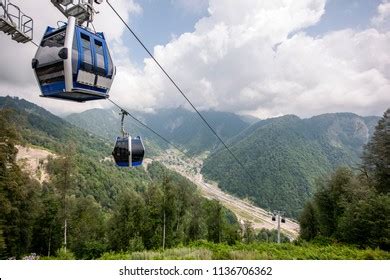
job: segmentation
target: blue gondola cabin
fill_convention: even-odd
[[[115,74],[115,68],[103,33],[95,33],[84,27],[77,25],[74,17],[70,17],[66,25],[58,28],[54,28],[48,27],[43,37],[42,41],[32,62],[32,66],[34,70],[43,97],[57,98],[62,99],[80,102],[94,100],[105,99],[109,97],[109,93]]]

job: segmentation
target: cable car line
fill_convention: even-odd
[[[80,4],[68,9],[64,3],[52,1],[54,5],[68,17],[67,25],[59,28],[47,27],[41,44],[32,43],[37,46],[38,50],[32,62],[33,68],[43,96],[82,102],[99,99],[107,99],[121,110],[123,118],[125,113],[166,142],[187,156],[187,154],[155,131],[147,126],[110,99],[108,94],[116,72],[103,33],[92,32],[81,25],[85,21],[92,23],[95,11],[86,4]],[[179,92],[191,106],[205,124],[255,184],[257,182],[206,119],[162,66],[108,0],[107,1],[109,6],[170,81]],[[127,150],[130,155],[127,162],[131,161],[131,142],[136,141],[144,148],[140,136],[132,139],[126,134],[122,138],[118,136],[113,155],[117,151]],[[86,6],[88,6],[83,17],[73,17],[70,10]],[[57,52],[61,62],[56,59],[47,60],[53,52]],[[117,157],[125,157],[125,153],[118,153]],[[142,159],[135,164],[142,164]],[[87,2],[92,6],[93,0]],[[72,57],[75,51],[77,57]],[[95,0],[98,5],[102,2]],[[137,150],[139,145],[135,143]],[[125,143],[128,147],[124,147]]]
[[[256,184],[256,181],[252,175],[248,171],[242,163],[234,154],[205,118],[198,110],[189,99],[173,79],[166,71],[149,50],[143,43],[139,37],[135,33],[127,23],[117,11],[111,4],[109,0],[106,1],[106,2],[122,22],[140,44],[148,54],[154,61],[160,69],[172,83],[179,92],[182,95],[195,111],[206,125],[223,145],[230,154],[246,173],[252,181]]]
[[[119,105],[115,102],[109,98],[107,100],[120,109],[122,113],[124,113],[129,116],[135,121],[139,124],[147,129],[157,136],[169,145],[171,146],[187,157],[191,159],[192,157],[190,156],[184,151],[174,144],[154,130],[147,125],[145,124],[133,115],[124,109]],[[31,40],[30,42],[37,47],[39,47],[39,45],[35,42]]]
[[[141,121],[133,115],[119,105],[115,102],[109,98],[107,100],[111,102],[114,106],[118,107],[121,111],[122,112],[129,116],[139,124],[147,129],[157,136],[169,145],[171,146],[187,157],[191,159],[192,157],[190,156],[184,151],[180,148],[178,147],[163,136],[161,135],[157,132]]]
[[[32,40],[30,42],[38,48],[40,46]]]

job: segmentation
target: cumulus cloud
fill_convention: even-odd
[[[164,46],[155,46],[154,51],[155,56],[169,71],[199,108],[224,110],[255,115],[259,117],[267,117],[290,113],[306,116],[327,112],[344,111],[352,111],[362,114],[379,114],[389,102],[389,56],[386,48],[389,44],[389,34],[372,29],[362,31],[346,30],[335,31],[321,37],[313,38],[304,33],[305,28],[317,23],[325,11],[325,1],[320,0],[276,1],[229,1],[211,0],[209,4],[209,16],[202,19],[196,24],[195,32],[184,34]],[[128,85],[135,87],[133,92],[138,92],[136,88],[140,88],[142,93],[139,98],[151,94],[152,98],[143,99],[142,106],[157,108],[182,105],[182,99],[165,77],[161,75],[151,59],[147,59],[143,70],[136,74]],[[136,100],[136,96],[130,93],[128,100]]]
[[[390,30],[390,1],[388,0],[383,0],[381,4],[378,6],[377,11],[377,15],[371,19],[372,24],[378,28]]]
[[[196,23],[194,32],[182,34],[163,46],[155,46],[153,50],[155,56],[171,75],[197,107],[203,109],[214,109],[254,115],[262,118],[286,114],[296,114],[304,117],[327,112],[350,111],[365,115],[379,115],[390,105],[390,56],[388,50],[390,43],[390,32],[386,25],[388,0],[378,5],[378,13],[372,20],[372,26],[364,30],[352,29],[338,30],[314,37],[304,33],[307,27],[317,24],[325,12],[326,0],[279,0],[275,1],[233,0],[208,0],[208,15]],[[183,105],[184,100],[151,59],[145,59],[143,68],[135,68],[129,57],[129,49],[122,43],[124,28],[105,6],[99,16],[96,26],[112,35],[111,46],[115,55],[118,73],[111,92],[111,97],[130,109],[145,110]],[[134,2],[121,0],[114,3],[128,21],[132,16],[142,13],[142,8]],[[87,105],[95,107],[107,105],[105,103],[94,102]],[[19,61],[12,67],[19,67],[23,60],[19,57]],[[7,77],[8,84],[12,87],[15,83]],[[26,82],[26,76],[19,79]],[[81,108],[71,106],[75,111]],[[0,71],[2,80],[5,74]]]
[[[168,70],[197,106],[204,109],[209,108],[266,117],[292,113],[302,116],[309,116],[327,112],[350,111],[365,115],[382,113],[390,103],[390,58],[387,49],[390,44],[390,33],[380,28],[371,28],[359,31],[351,29],[334,31],[318,37],[311,37],[304,32],[305,28],[318,23],[325,11],[325,0],[242,1],[226,0],[209,0],[209,15],[198,22],[193,33],[185,33],[164,46],[155,46],[154,51],[155,56]],[[178,106],[183,101],[170,84],[159,72],[152,60],[146,59],[144,70],[140,73],[140,79],[153,80],[154,89],[150,107]],[[384,14],[383,9],[378,8],[379,15]]]
[[[106,101],[97,101],[80,104],[57,100],[42,98],[39,97],[40,93],[31,66],[31,59],[35,56],[36,48],[32,43],[24,44],[19,44],[13,41],[6,35],[0,31],[0,59],[2,66],[0,69],[0,95],[16,95],[27,99],[55,112],[62,113],[70,113],[98,107],[103,107],[108,105]],[[99,31],[105,32],[115,60],[122,61],[126,61],[128,67],[133,67],[128,58],[127,49],[121,38],[125,28],[120,21],[107,5],[101,5],[96,7],[99,12],[94,23],[95,28]],[[14,0],[12,2],[20,7],[24,13],[30,16],[34,19],[34,42],[39,42],[47,26],[57,26],[57,22],[66,20],[62,14],[47,0],[36,0],[32,1]],[[142,7],[133,0],[116,0],[115,5],[121,12],[126,21],[130,21],[130,16],[138,15],[142,13]]]

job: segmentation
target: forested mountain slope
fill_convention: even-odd
[[[208,178],[217,181],[222,189],[241,197],[247,197],[263,208],[285,210],[288,214],[296,217],[302,207],[304,202],[312,193],[315,180],[319,177],[331,171],[340,165],[355,166],[359,163],[363,145],[367,143],[379,117],[362,117],[349,113],[338,113],[321,115],[307,119],[301,119],[296,116],[291,115],[260,121],[254,124],[229,141],[229,145],[234,153],[242,162],[255,179],[253,183],[223,148],[207,157],[201,172]]]
[[[36,253],[41,256],[56,255],[60,258],[75,257],[79,259],[97,258],[105,252],[168,248],[202,239],[218,242],[233,243],[240,239],[240,226],[234,214],[215,201],[208,200],[200,196],[194,184],[176,173],[168,170],[157,162],[150,163],[147,168],[117,168],[110,158],[112,145],[97,137],[76,127],[45,110],[27,101],[9,97],[0,97],[0,258],[16,257],[20,258],[31,253]],[[35,146],[49,150],[54,154],[42,167],[47,171],[47,179],[40,183],[22,169],[16,161],[18,153],[17,145]],[[64,228],[65,218],[67,222],[67,255],[62,255]]]
[[[105,158],[110,158],[113,147],[113,144],[93,134],[87,132],[50,113],[46,110],[23,99],[8,97],[0,97],[0,108],[6,121],[15,128],[19,136],[18,143],[25,145],[33,145],[45,148],[57,154],[66,154],[73,153],[75,162],[75,190],[84,196],[91,195],[104,207],[111,207],[120,189],[131,186],[143,186],[149,179],[143,168],[131,169],[122,169],[116,168],[112,162],[108,160],[104,161]]]
[[[134,115],[143,122],[152,128],[173,143],[187,150],[191,153],[199,153],[213,149],[218,145],[218,141],[215,137],[199,118],[197,114],[180,107],[173,109],[161,109],[153,113],[135,112]],[[112,139],[118,134],[120,127],[120,117],[118,111],[101,109],[94,109],[79,113],[69,115],[66,120],[77,126],[88,130],[102,137]],[[231,113],[211,111],[202,112],[205,117],[216,130],[221,137],[226,140],[236,135],[249,126],[249,122],[242,120],[242,117]],[[145,128],[141,126],[130,117],[127,117],[125,123],[126,129],[132,135],[141,135],[148,143],[156,144],[162,148],[166,148],[166,144]]]

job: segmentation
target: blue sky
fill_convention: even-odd
[[[153,47],[157,45],[164,45],[171,41],[173,36],[179,36],[184,33],[194,31],[196,22],[203,17],[207,15],[207,9],[203,4],[199,9],[192,11],[180,4],[169,0],[162,1],[158,0],[140,0],[136,2],[139,3],[142,8],[142,13],[131,18],[131,26],[136,33],[150,50],[153,50]],[[143,63],[143,59],[147,56],[146,52],[142,49],[138,42],[136,42],[129,32],[125,32],[123,39],[128,45],[131,51],[132,59],[139,66]]]
[[[315,36],[323,34],[332,31],[346,28],[363,29],[370,25],[370,19],[376,14],[377,6],[382,2],[379,0],[328,0],[326,6],[326,11],[320,22],[316,25],[308,28],[307,30],[308,34]]]
[[[208,15],[207,6],[202,3],[199,8],[195,10],[191,10],[183,5],[172,0],[138,0],[143,12],[132,17],[130,25],[133,29],[141,38],[148,48],[152,50],[154,46],[167,44],[172,38],[172,36],[179,36],[186,32],[193,32],[196,22],[203,17]],[[361,29],[367,28],[370,24],[370,20],[376,13],[377,7],[381,2],[381,0],[328,0],[326,6],[326,11],[318,24],[310,27],[305,30],[309,35],[316,37],[332,31],[348,28]],[[141,47],[129,33],[125,32],[123,39],[130,48],[131,58],[138,66],[142,65],[144,58],[148,56]]]
[[[329,112],[352,112],[362,115],[381,115],[390,103],[390,0],[173,0],[112,0],[111,2],[125,18],[149,49],[154,52],[156,45],[160,46],[154,54],[191,100],[200,109],[210,109],[251,115],[262,118],[291,114],[307,117]],[[159,108],[176,107],[185,102],[132,36],[105,3],[99,6],[95,24],[98,30],[106,33],[117,69],[117,75],[110,93],[114,100],[120,100],[122,105],[132,110],[151,111]],[[0,69],[0,94],[14,94],[23,97],[55,112],[62,113],[77,112],[98,107],[107,108],[107,101],[68,106],[61,102],[39,98],[39,91],[31,67],[31,60],[37,49],[33,46],[16,44],[0,33],[0,61],[10,67]],[[34,17],[36,25],[35,40],[38,41],[47,25],[55,26],[56,22],[63,17],[48,0],[12,0],[28,14]],[[195,30],[195,26],[199,21],[201,27]]]

